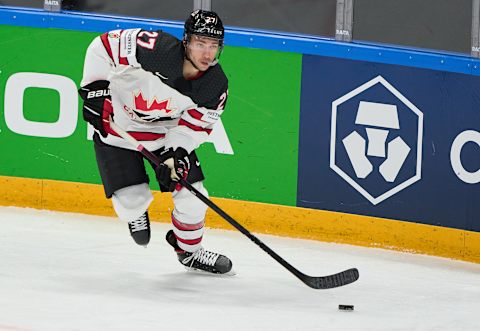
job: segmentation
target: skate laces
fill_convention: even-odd
[[[133,221],[129,222],[129,223],[131,226],[131,231],[134,232],[145,230],[148,230],[148,221],[145,213],[144,213],[137,219]]]
[[[211,266],[214,266],[220,254],[207,251],[202,248],[200,248],[195,252],[191,255],[182,260],[182,264],[186,265],[186,264],[190,263],[190,266],[192,266],[195,260],[203,264]]]

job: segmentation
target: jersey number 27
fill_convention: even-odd
[[[142,47],[145,48],[152,50],[154,47],[156,41],[157,35],[158,37],[158,32],[141,31],[138,35],[137,38],[137,44]],[[143,41],[145,40],[141,39],[145,34],[148,38],[147,41]]]

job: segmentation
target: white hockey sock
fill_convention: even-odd
[[[173,228],[175,235],[177,239],[177,243],[180,248],[188,252],[194,252],[200,248],[204,230],[204,220],[201,221],[195,224],[189,224],[181,222],[175,218],[172,212],[172,220]]]

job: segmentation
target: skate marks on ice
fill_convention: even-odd
[[[479,324],[474,317],[480,308],[480,266],[452,260],[373,249],[259,235],[261,239],[296,267],[309,274],[329,274],[355,264],[362,272],[361,280],[340,288],[320,292],[306,287],[266,254],[237,232],[206,229],[205,248],[224,253],[232,259],[236,276],[219,276],[186,271],[163,238],[170,226],[152,222],[152,240],[147,249],[137,246],[130,237],[127,225],[112,218],[4,207],[0,207],[0,330],[32,331],[97,330],[181,330],[188,328],[195,330],[387,330],[475,330]],[[356,305],[353,312],[343,312],[338,310],[338,304]]]

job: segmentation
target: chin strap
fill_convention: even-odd
[[[194,68],[200,71],[201,71],[194,63],[189,57],[188,54],[187,50],[185,48],[185,56],[184,58],[192,64]]]

